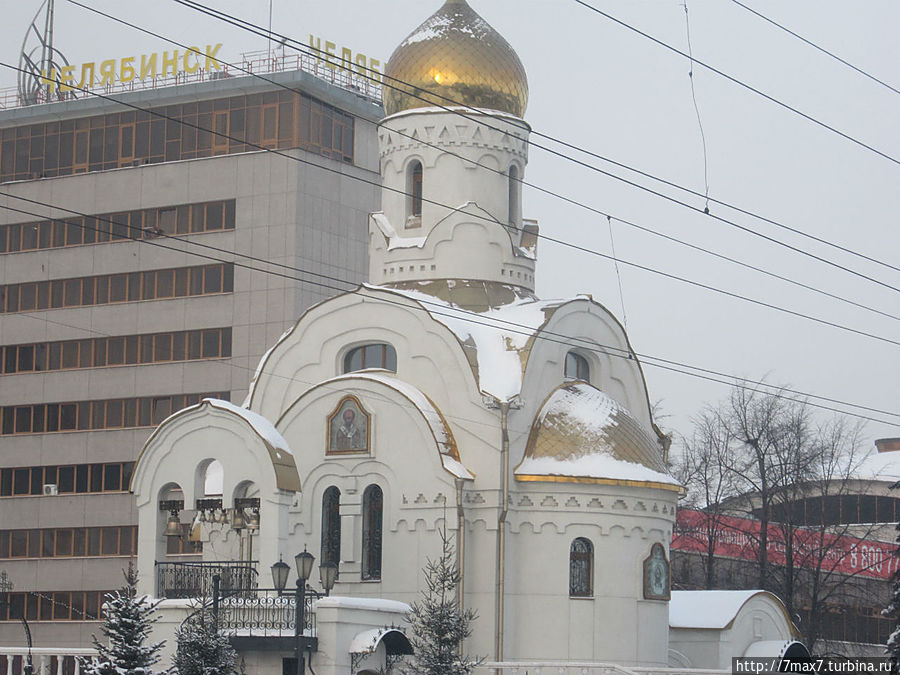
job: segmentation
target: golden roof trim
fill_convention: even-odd
[[[645,481],[621,479],[600,478],[581,476],[515,474],[515,480],[523,482],[543,482],[603,485],[613,485],[625,487],[644,487],[654,489],[661,489],[682,494],[686,491],[681,485],[651,481]]]

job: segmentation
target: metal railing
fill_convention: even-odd
[[[360,74],[354,65],[344,62],[338,56],[330,55],[330,62],[307,53],[293,52],[280,53],[276,51],[270,54],[264,51],[244,53],[233,68],[223,62],[220,70],[207,70],[200,68],[194,73],[179,71],[172,75],[132,80],[123,83],[117,79],[113,84],[99,85],[99,80],[83,86],[89,91],[77,90],[47,94],[44,90],[38,100],[28,104],[24,101],[15,87],[0,89],[0,110],[89,97],[91,92],[107,95],[140,90],[150,90],[249,75],[264,74],[300,70],[339,87],[353,92],[376,103],[381,103],[381,83],[373,80],[381,76],[376,72]]]
[[[193,561],[191,562],[156,562],[157,590],[157,597],[165,599],[190,598],[209,599],[213,597],[213,576],[219,574],[219,592],[222,597],[249,595],[255,593],[258,583],[257,561],[238,562],[234,561]]]
[[[256,589],[251,593],[243,593],[222,599],[218,605],[218,628],[227,634],[246,636],[275,636],[290,637],[294,635],[296,616],[295,594],[290,591],[280,593],[275,589]],[[301,634],[311,637],[316,636],[316,620],[313,603],[318,595],[308,589],[305,598],[304,626]]]

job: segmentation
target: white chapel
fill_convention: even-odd
[[[269,567],[304,550],[338,567],[330,597],[319,601],[319,652],[315,669],[327,672],[328,613],[351,607],[375,611],[415,602],[423,586],[425,560],[438,556],[444,529],[454,543],[461,579],[458,602],[479,614],[464,651],[498,662],[539,660],[616,663],[637,668],[671,665],[669,548],[681,485],[667,472],[667,438],[654,426],[643,372],[620,321],[590,295],[545,301],[535,295],[540,238],[538,224],[522,217],[521,187],[528,159],[527,78],[516,51],[463,0],[449,0],[398,46],[385,69],[384,118],[379,128],[384,210],[369,216],[369,283],[310,308],[262,357],[243,406],[210,399],[172,415],[155,430],[138,460],[132,484],[139,510],[138,564],[146,592],[163,598],[168,527],[180,527],[203,548],[196,561],[254,561],[261,586],[268,585]],[[757,628],[748,641],[775,640],[791,622],[769,612],[772,628]],[[684,655],[674,659],[674,665],[719,667]],[[679,626],[692,629],[689,610]]]

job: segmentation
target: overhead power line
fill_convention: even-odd
[[[895,93],[900,94],[900,90],[840,57],[831,51],[822,47],[763,14],[738,0],[731,1],[745,10],[771,24],[813,48],[846,66],[854,71],[875,82]]]
[[[612,219],[639,230],[745,268],[876,314],[899,321],[900,317],[829,292],[817,286],[813,286],[722,254],[628,220],[623,219],[551,190],[530,182],[520,177],[515,177],[517,182],[548,195],[602,216],[608,220]],[[494,173],[509,177],[505,171],[491,167],[425,140],[398,130],[392,130],[399,135],[416,141]],[[117,22],[186,49],[191,47],[172,39],[96,9],[83,5],[76,0],[68,0],[72,3]],[[243,66],[222,61],[227,66],[285,90],[293,92],[294,88],[257,73]],[[365,122],[370,122],[363,117],[348,113],[356,119]],[[614,250],[611,257],[616,260]]]
[[[677,281],[746,302],[849,332],[876,340],[900,346],[898,341],[773,304],[663,271],[631,261],[625,260],[543,234],[537,234],[539,238],[579,251],[642,270],[670,280]],[[354,180],[405,196],[410,195],[403,190],[381,185],[380,182],[351,174],[347,174],[336,168],[316,163],[286,152],[269,148],[179,119],[171,117],[151,108],[145,108],[82,88],[77,89],[105,100],[192,128],[210,133],[230,141],[240,142],[246,145],[305,165],[309,165]],[[429,198],[422,198],[423,202],[432,204],[455,212],[456,208]],[[471,216],[487,222],[498,224],[495,219],[470,213]],[[19,71],[17,67],[0,61],[0,66]],[[17,198],[22,198],[6,193],[0,193]]]
[[[578,347],[629,360],[635,357],[642,363],[666,370],[726,385],[765,387],[770,394],[793,400],[798,396],[804,399],[813,399],[866,411],[900,418],[900,413],[893,412],[769,384],[675,361],[609,345],[602,345],[593,341],[544,330],[535,334],[532,328],[516,322],[481,315],[476,312],[418,298],[414,301],[423,306],[422,310],[434,316],[440,316],[497,329],[502,327],[511,332],[574,347]],[[160,238],[179,244],[186,244],[227,255],[222,258],[156,240],[143,239],[143,230],[135,226],[126,226],[141,238],[131,240],[142,244],[183,253],[215,262],[226,263],[251,271],[259,272],[334,291],[345,292],[360,285],[355,282],[281,263],[274,263],[258,257],[194,241],[187,238],[161,233]],[[88,214],[75,210],[1,192],[2,196],[12,197],[112,225],[112,219]],[[313,281],[282,272],[257,267],[237,261],[236,256],[302,274],[318,277],[325,281]],[[894,423],[817,403],[808,403],[815,407],[885,424]],[[29,211],[8,206],[0,206],[4,209],[55,222],[62,222],[61,218],[53,218]],[[405,300],[374,299],[387,304],[410,307]],[[100,228],[79,223],[80,229],[100,232]],[[344,287],[335,286],[327,282],[343,283]],[[787,396],[779,392],[786,392],[794,396]]]
[[[824,122],[764,92],[721,70],[695,58],[694,62],[710,71],[747,90],[799,116],[804,119],[833,133],[900,166],[900,160]],[[584,0],[573,0],[578,4],[639,35],[672,52],[689,59],[687,54],[675,47],[643,31],[590,4]]]
[[[805,250],[732,221],[620,176],[538,143],[531,140],[530,145],[616,180],[681,206],[774,244],[900,293],[899,288]],[[468,120],[479,123],[488,128],[499,130],[481,120],[476,120],[456,108],[462,108],[489,117],[500,119],[487,111],[482,111],[435,92],[428,92],[432,98],[427,99],[411,90],[412,85],[387,74],[369,74],[361,77],[401,91],[405,94]],[[206,7],[191,0],[173,0],[179,4],[265,38],[269,33],[257,25],[221,11]],[[705,195],[624,165],[563,141],[537,132],[532,133],[536,135],[635,172],[705,199]],[[298,40],[282,35],[277,35],[280,43],[298,52],[321,58],[323,54],[321,50],[308,47]],[[435,102],[433,97],[446,101],[446,106]],[[73,4],[86,7],[76,0],[68,0]],[[800,233],[802,232],[782,226],[786,229]],[[811,239],[826,242],[810,235]],[[833,245],[839,249],[849,251],[843,247]],[[859,253],[859,257],[868,258]],[[900,269],[885,265],[899,271]],[[763,218],[767,222],[776,223]]]

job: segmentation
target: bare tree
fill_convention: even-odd
[[[683,505],[700,511],[706,516],[699,521],[700,532],[686,533],[701,539],[706,546],[701,556],[706,589],[716,588],[716,548],[726,527],[723,519],[725,512],[723,502],[735,495],[733,475],[728,469],[728,456],[734,443],[730,430],[723,422],[718,412],[712,409],[707,409],[693,420],[694,430],[692,437],[681,441],[682,451],[674,463],[675,475],[688,490]]]
[[[735,387],[727,400],[697,417],[692,441],[684,443],[684,452],[676,473],[692,492],[687,503],[703,511],[706,517],[700,521],[707,548],[703,556],[707,589],[716,585],[715,560],[716,545],[730,526],[727,516],[743,516],[754,520],[758,526],[742,530],[755,558],[757,587],[775,592],[783,599],[790,616],[807,615],[801,628],[808,646],[812,648],[822,635],[822,619],[828,605],[875,602],[866,595],[871,587],[856,578],[859,572],[848,574],[846,562],[853,553],[850,537],[867,538],[873,530],[841,515],[840,508],[846,497],[856,498],[866,486],[854,476],[863,458],[860,427],[838,418],[819,422],[804,402],[754,389]]]

